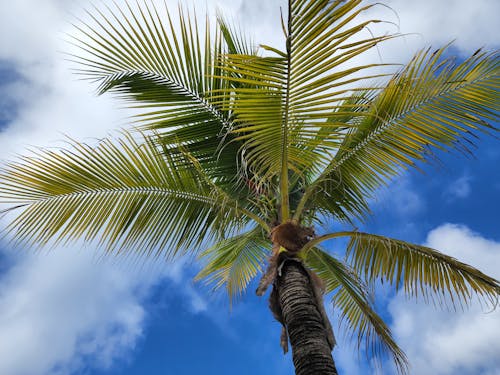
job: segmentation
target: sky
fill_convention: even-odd
[[[267,309],[267,301],[254,295],[254,286],[230,309],[226,298],[191,280],[198,266],[186,260],[172,264],[161,263],[137,265],[118,258],[102,258],[97,248],[83,244],[46,251],[12,250],[5,241],[0,244],[0,374],[10,375],[219,374],[293,374],[291,355],[283,356],[279,344],[280,327]],[[0,8],[0,160],[6,161],[34,146],[60,147],[65,135],[87,141],[103,137],[127,125],[127,113],[110,97],[96,97],[94,88],[72,75],[62,52],[68,50],[65,33],[71,30],[71,22],[91,5],[88,0],[1,0]],[[409,172],[379,192],[373,204],[374,216],[360,229],[434,247],[474,266],[496,278],[500,278],[499,175],[500,150],[498,141],[484,136],[477,141],[474,157],[466,158],[458,154],[440,154],[440,163],[422,166],[423,172]],[[376,295],[376,304],[411,361],[411,374],[500,375],[500,310],[492,311],[475,303],[466,311],[443,311],[412,300],[383,287]],[[367,58],[403,63],[419,48],[430,45],[440,46],[454,40],[452,51],[462,59],[480,47],[498,48],[500,2],[493,0],[406,1],[394,0],[384,2],[391,8],[377,7],[373,15],[393,21],[407,37],[386,46]],[[237,22],[258,42],[282,47],[278,0],[203,0],[195,3],[202,12],[218,8]],[[362,375],[374,373],[372,363],[357,352],[354,345],[338,332],[339,342],[333,353],[341,374]],[[378,373],[390,375],[394,373],[388,362]],[[330,251],[341,252],[340,245],[332,242]],[[166,1],[174,9],[177,1]]]

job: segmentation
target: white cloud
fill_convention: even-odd
[[[133,349],[143,332],[143,323],[145,315],[138,290],[138,279],[112,266],[93,261],[87,253],[79,253],[67,249],[46,254],[23,256],[0,280],[0,373],[12,375],[59,374],[69,374],[83,364],[107,368],[116,359]],[[92,361],[86,362],[87,357],[92,357]]]
[[[3,37],[0,44],[0,57],[21,65],[27,68],[28,66],[35,67],[37,62],[45,61],[52,59],[57,38],[58,27],[62,24],[62,18],[65,8],[62,2],[47,0],[42,0],[38,2],[31,0],[19,0],[11,2],[5,1],[0,2],[0,33]]]
[[[497,16],[500,12],[500,2],[493,0],[449,0],[445,1],[425,0],[414,1],[390,0],[386,3],[398,13],[402,33],[418,33],[426,44],[431,43],[435,45],[442,44],[455,40],[454,46],[466,53],[474,52],[477,48],[485,46],[493,47],[499,44],[498,36],[500,32],[500,25],[497,21]]]
[[[391,193],[393,207],[402,215],[411,215],[415,214],[419,212],[424,208],[424,204],[422,199],[417,192],[411,189],[406,182],[404,182],[396,185],[398,186],[390,192],[394,194],[393,196]]]
[[[13,2],[0,2],[0,34],[10,36],[0,41],[0,60],[5,60],[20,78],[9,85],[8,94],[12,103],[16,103],[18,116],[0,132],[0,157],[8,159],[15,153],[21,152],[28,146],[54,146],[56,141],[64,139],[63,133],[80,140],[90,137],[103,137],[111,130],[124,126],[126,113],[117,111],[117,104],[106,97],[97,98],[91,86],[86,82],[79,81],[70,71],[70,66],[61,52],[67,50],[69,46],[64,40],[64,34],[71,26],[69,21],[75,20],[70,16],[85,2],[78,0],[69,1],[49,0],[38,1],[20,0]]]
[[[144,306],[155,285],[167,285],[173,296],[177,295],[187,302],[184,308],[191,314],[202,313],[207,310],[207,302],[187,280],[184,273],[185,261],[177,264],[143,263],[140,268],[134,263],[117,259],[104,259],[88,247],[79,251],[59,248],[51,251],[33,254],[23,252],[0,278],[0,368],[0,374],[19,375],[68,375],[83,367],[109,368],[116,360],[128,357],[142,336],[147,316]],[[0,255],[12,256],[12,252],[6,252]]]
[[[421,212],[427,208],[421,195],[411,186],[411,181],[408,177],[403,175],[396,181],[386,188],[380,190],[374,202],[375,204],[383,207],[392,212],[395,212],[399,215],[406,217],[412,216]]]
[[[446,190],[446,198],[449,200],[458,199],[462,199],[468,197],[471,192],[471,177],[467,175],[464,175],[453,182]]]
[[[390,302],[389,309],[393,319],[392,329],[398,342],[407,353],[412,366],[412,375],[424,375],[428,374],[443,375],[459,373],[466,375],[500,375],[500,339],[500,309],[490,312],[491,308],[480,306],[478,302],[473,302],[470,308],[465,311],[452,312],[439,310],[432,306],[408,301],[401,293]],[[475,267],[496,278],[500,278],[500,243],[486,239],[463,226],[445,224],[435,229],[428,234],[426,245],[437,249]]]

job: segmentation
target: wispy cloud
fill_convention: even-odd
[[[387,187],[380,189],[374,204],[384,207],[396,214],[408,218],[421,212],[426,209],[426,203],[420,194],[412,184],[411,179],[406,175],[402,175],[399,179]]]
[[[445,192],[446,199],[450,201],[457,199],[461,199],[465,198],[469,196],[472,190],[471,185],[472,178],[468,175],[464,175],[451,183],[448,187]]]
[[[66,375],[83,368],[108,368],[116,362],[127,358],[143,336],[148,318],[145,306],[150,306],[149,296],[160,286],[167,289],[170,298],[182,298],[186,305],[175,307],[185,309],[191,314],[205,313],[208,303],[191,282],[187,271],[188,267],[182,260],[175,264],[157,262],[151,263],[132,263],[120,258],[106,259],[90,248],[83,248],[79,251],[69,248],[57,248],[48,252],[12,256],[10,251],[0,252],[4,257],[16,259],[0,273],[0,374],[19,375]]]
[[[393,8],[398,15],[401,32],[412,34],[426,44],[433,44],[435,48],[437,44],[444,44],[454,41],[454,46],[464,53],[472,53],[480,47],[493,47],[499,44],[500,25],[497,21],[497,16],[500,12],[500,2],[493,0],[478,0],[474,1],[464,0],[456,0],[438,1],[430,0],[408,1],[389,0],[385,3]]]

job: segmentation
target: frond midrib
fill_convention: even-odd
[[[24,201],[18,200],[18,202],[23,202],[27,205],[34,204],[38,204],[52,201],[63,200],[67,198],[74,198],[101,195],[118,195],[127,193],[130,194],[159,193],[168,196],[200,202],[208,204],[217,205],[219,202],[215,199],[199,194],[162,187],[143,187],[137,186],[135,187],[120,187],[98,188],[80,190],[68,193],[50,195],[37,199],[33,199]]]

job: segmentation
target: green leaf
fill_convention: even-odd
[[[224,178],[234,184],[238,179],[234,178],[238,171],[236,163],[240,146],[228,132],[232,125],[229,117],[214,101],[225,102],[218,97],[212,99],[213,91],[227,87],[229,83],[214,62],[222,53],[256,53],[250,41],[243,35],[237,32],[219,14],[216,27],[212,28],[208,20],[199,23],[195,13],[191,14],[179,7],[178,26],[167,8],[150,3],[132,4],[126,2],[124,6],[95,8],[87,14],[89,21],[80,20],[75,26],[77,32],[71,36],[73,42],[81,51],[80,56],[72,56],[79,66],[76,72],[85,78],[97,82],[99,93],[112,92],[138,113],[134,120],[141,130],[155,130],[160,136],[162,144],[170,149],[180,146],[196,157],[201,164],[208,163],[207,171],[214,178]],[[214,163],[214,155],[222,153],[222,148],[225,154]]]
[[[406,356],[393,339],[391,331],[374,309],[366,287],[356,273],[345,264],[317,248],[313,248],[308,252],[306,261],[309,267],[324,281],[327,293],[333,293],[332,302],[335,309],[339,310],[341,325],[345,325],[357,338],[358,347],[361,347],[363,340],[368,352],[378,360],[379,364],[383,363],[383,354],[387,353],[391,355],[399,372],[403,374],[408,373],[408,362]]]
[[[397,289],[403,287],[406,295],[419,297],[446,305],[450,303],[454,306],[468,303],[475,296],[479,296],[495,305],[500,294],[500,283],[475,268],[433,249],[382,236],[358,232],[350,232],[351,240],[348,247],[347,254],[348,259],[355,271],[361,275],[372,284],[379,280],[386,280]]]
[[[200,254],[200,260],[208,262],[196,277],[197,280],[202,280],[206,283],[213,286],[214,290],[225,287],[231,302],[234,297],[239,297],[246,289],[251,280],[260,272],[262,263],[268,255],[270,251],[270,242],[264,236],[261,228],[257,228],[244,233],[222,241]]]
[[[0,174],[0,202],[18,206],[22,210],[7,228],[7,232],[17,241],[24,244],[41,244],[65,242],[83,238],[88,241],[96,240],[110,251],[121,252],[133,250],[142,255],[148,255],[174,257],[180,248],[193,250],[203,242],[219,239],[244,225],[249,219],[248,215],[260,220],[257,216],[245,210],[211,182],[187,155],[178,154],[170,155],[167,150],[160,150],[150,137],[143,136],[138,141],[130,133],[124,133],[124,138],[103,140],[96,147],[74,142],[71,148],[59,151],[42,150],[8,164]]]
[[[264,45],[265,49],[277,55],[261,57],[238,54],[229,54],[220,59],[220,68],[233,85],[219,90],[224,112],[232,113],[234,126],[232,133],[244,142],[242,148],[248,169],[260,178],[266,180],[279,179],[282,215],[285,221],[290,213],[289,190],[289,173],[303,177],[307,174],[318,174],[328,163],[332,154],[340,145],[347,124],[336,122],[331,113],[350,112],[350,108],[342,106],[354,82],[361,82],[378,75],[364,72],[384,64],[374,64],[352,67],[345,65],[353,58],[361,55],[381,42],[394,37],[394,35],[365,38],[361,35],[365,28],[378,20],[371,20],[352,26],[351,22],[358,20],[372,6],[360,7],[361,1],[333,1],[322,0],[316,2],[290,1],[289,18],[287,26],[286,51]],[[227,101],[229,95],[233,100]]]
[[[368,212],[368,201],[379,187],[409,167],[416,167],[417,162],[432,159],[434,150],[456,150],[469,153],[475,131],[494,131],[493,123],[499,119],[496,109],[500,104],[499,88],[500,62],[497,52],[489,53],[479,51],[459,65],[448,59],[441,59],[447,48],[443,48],[434,52],[420,51],[412,61],[389,81],[383,90],[365,93],[366,108],[349,121],[352,126],[346,133],[338,152],[316,181],[307,188],[300,206],[308,207],[307,200],[313,197],[317,208],[335,215],[339,207],[349,215],[361,218]]]

